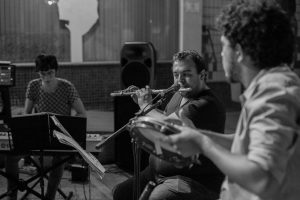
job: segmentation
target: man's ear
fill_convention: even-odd
[[[235,48],[235,55],[236,53],[237,62],[242,62],[242,61],[244,58],[244,56],[242,48],[240,44],[237,44]]]
[[[206,80],[207,78],[208,72],[207,71],[203,69],[200,73],[200,76],[201,80]]]

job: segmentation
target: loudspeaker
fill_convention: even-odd
[[[154,46],[149,42],[126,42],[123,46],[121,50],[120,60],[121,70],[121,89],[127,88],[132,85],[142,88],[148,85],[153,88],[154,80],[154,73],[156,62],[156,56]],[[133,155],[131,139],[129,131],[125,130],[117,136],[116,135],[115,142],[115,161],[118,166],[123,169],[127,171],[132,172],[134,168]],[[121,96],[117,97],[114,97],[114,116],[115,132],[129,122],[129,120],[135,116],[135,113],[139,111],[139,106],[132,100],[130,96]],[[148,160],[149,154],[142,150],[141,157],[141,170],[148,165]]]
[[[140,88],[144,87],[148,85],[153,88],[154,80],[154,73],[156,62],[156,56],[154,46],[149,42],[126,42],[121,50],[121,88],[126,88],[132,85],[136,86]]]
[[[133,172],[134,166],[133,154],[132,147],[131,138],[130,134],[128,130],[125,130],[115,137],[115,163],[122,169],[129,172]],[[130,96],[119,96],[114,98],[114,120],[115,132],[129,122],[129,120],[135,116],[135,113],[139,111],[139,106],[132,100]],[[148,153],[142,150],[141,155],[141,169],[144,169],[148,165],[148,161],[149,155]]]

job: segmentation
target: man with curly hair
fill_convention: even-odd
[[[300,78],[289,68],[293,62],[295,35],[289,19],[286,14],[276,2],[269,0],[234,0],[224,9],[217,21],[221,31],[222,55],[223,67],[227,78],[232,82],[239,82],[244,86],[245,90],[241,96],[242,109],[240,115],[235,134],[229,135],[222,135],[200,130],[196,130],[188,127],[180,127],[181,133],[166,137],[163,141],[174,146],[174,148],[185,156],[201,153],[211,159],[226,176],[221,192],[220,199],[225,200],[293,200],[300,199],[300,141],[299,137],[300,101]]]

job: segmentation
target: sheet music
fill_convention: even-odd
[[[65,144],[69,146],[71,146],[77,150],[85,161],[86,161],[93,170],[95,170],[100,177],[102,179],[106,170],[105,169],[95,156],[90,153],[86,152],[70,135],[63,127],[55,116],[51,116],[51,118],[54,122],[57,127],[61,129],[64,133],[54,130],[53,132],[54,136],[56,136],[60,143]]]
[[[71,138],[72,138],[72,137],[62,125],[57,118],[53,115],[52,117],[51,115],[51,118],[57,127],[62,131],[63,131],[63,133]]]

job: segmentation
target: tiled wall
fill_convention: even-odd
[[[70,81],[74,84],[78,91],[82,100],[87,108],[97,109],[105,111],[113,111],[113,97],[109,96],[111,92],[122,89],[120,79],[121,69],[118,62],[98,62],[96,63],[82,63],[78,64],[60,63],[60,65],[57,76],[64,78]],[[24,105],[26,87],[29,81],[35,78],[38,78],[38,74],[34,70],[33,62],[30,64],[17,64],[16,73],[16,85],[10,88],[11,105],[14,106],[20,107]],[[171,62],[162,62],[157,64],[155,72],[156,81],[155,84],[158,88],[168,88],[172,83],[172,75],[170,72]]]
[[[120,79],[121,75],[121,69],[119,63],[109,62],[96,63],[84,63],[79,64],[61,63],[58,72],[58,77],[62,77],[70,81],[74,84],[78,91],[84,104],[87,109],[95,109],[103,111],[114,111],[113,102],[113,97],[109,96],[111,92],[121,89],[121,83]],[[10,98],[12,106],[23,107],[24,105],[26,87],[29,81],[39,76],[34,70],[33,62],[30,64],[18,64],[16,71],[16,85],[10,88]],[[158,62],[155,68],[155,82],[153,87],[156,89],[162,89],[167,88],[172,85],[173,79],[171,71],[171,62]],[[209,85],[229,109],[233,106],[230,97],[230,88],[227,82],[209,82]]]

